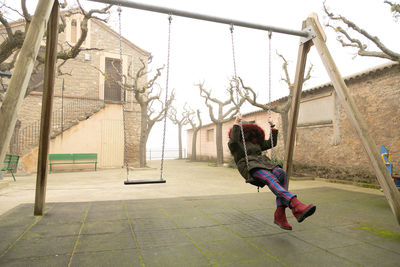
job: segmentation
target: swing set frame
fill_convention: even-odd
[[[325,43],[326,39],[324,33],[316,15],[312,13],[302,24],[302,31],[297,31],[233,20],[208,16],[189,12],[136,3],[124,0],[88,0],[103,3],[116,5],[196,19],[267,31],[292,35],[301,37],[296,68],[293,99],[290,114],[284,165],[288,178],[291,175],[295,136],[307,56],[311,47],[315,46],[329,76],[341,103],[350,121],[358,135],[394,215],[400,225],[400,195],[393,182],[381,158],[377,145],[369,133],[367,125],[360,113],[351,94],[342,77]],[[57,46],[59,6],[57,0],[39,0],[38,4],[15,67],[8,89],[7,93],[0,110],[0,120],[3,126],[0,130],[0,163],[3,160],[15,126],[17,114],[21,107],[34,64],[43,36],[44,30],[47,23],[46,53],[42,109],[36,189],[34,215],[43,215],[44,211],[47,179],[47,164],[50,134],[50,120],[52,108],[55,74]]]

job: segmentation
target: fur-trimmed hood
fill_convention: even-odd
[[[265,133],[263,129],[261,127],[254,123],[244,123],[242,125],[244,136],[246,141],[249,141],[253,143],[254,144],[260,144],[260,145],[264,142],[265,138]],[[232,127],[229,131],[228,135],[229,137],[230,138],[232,130]]]

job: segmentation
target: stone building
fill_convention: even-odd
[[[121,80],[120,71],[127,77],[131,77],[142,65],[140,58],[146,65],[151,54],[122,37],[122,65],[120,58],[120,35],[98,19],[91,19],[88,23],[88,35],[82,46],[84,50],[74,59],[69,60],[62,66],[61,71],[66,75],[57,75],[55,86],[52,119],[52,139],[49,153],[98,153],[99,168],[119,167],[123,165],[125,147],[130,165],[138,165],[139,154],[140,108],[134,100],[133,95],[122,89],[116,81]],[[18,122],[10,146],[10,151],[21,155],[20,171],[32,172],[36,171],[39,130],[42,96],[42,86],[34,86],[43,79],[43,70],[39,68],[38,72],[33,74],[29,85],[36,88],[24,100],[23,106],[18,115]],[[66,18],[64,32],[59,35],[59,48],[76,43],[80,35],[80,25],[82,18],[80,13]],[[127,130],[126,147],[124,143],[124,135],[123,120],[124,116]],[[23,22],[17,22],[12,25],[14,30],[24,26]],[[43,45],[39,53],[44,53],[44,40]],[[127,101],[123,110],[122,100]],[[143,82],[148,77],[143,77]]]
[[[342,179],[356,182],[377,183],[373,170],[359,138],[349,120],[336,95],[332,83],[328,83],[302,91],[302,96],[295,141],[294,156],[294,170],[297,175],[319,176],[334,179]],[[400,65],[396,63],[389,63],[346,77],[345,81],[356,102],[358,108],[368,126],[371,135],[378,146],[384,145],[391,151],[395,174],[400,172]],[[216,158],[215,139],[215,125],[210,124],[202,127],[198,133],[197,144],[197,156],[204,159]],[[267,119],[265,111],[257,111],[243,115],[245,121],[254,121],[263,126],[267,134],[269,130],[265,128]],[[223,126],[224,159],[230,161],[230,154],[227,146],[229,129],[233,126],[233,120]],[[284,151],[283,139],[281,134],[275,151],[279,158],[283,159]],[[192,130],[188,130],[187,135],[188,157],[191,155]],[[281,129],[280,114],[273,114],[274,121],[278,122],[277,127]],[[272,105],[279,105],[288,99],[283,98],[275,101]]]

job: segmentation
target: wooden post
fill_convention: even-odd
[[[54,0],[40,0],[38,4],[27,33],[12,75],[7,92],[0,110],[0,120],[1,124],[0,131],[0,162],[4,161],[5,154],[13,133],[17,119],[17,115],[23,102],[26,91],[41,43],[43,38],[44,28],[54,2]]]
[[[47,27],[45,64],[43,89],[42,106],[40,130],[40,134],[38,158],[36,189],[34,212],[34,215],[43,215],[45,203],[47,179],[47,160],[50,140],[51,120],[52,109],[54,89],[54,84],[56,67],[57,55],[58,31],[58,22],[59,6],[57,0],[54,3],[48,23]]]
[[[368,156],[370,162],[376,174],[378,180],[393,212],[399,224],[400,224],[400,194],[396,188],[389,173],[386,168],[382,160],[377,146],[369,133],[367,125],[360,113],[351,94],[339,72],[339,71],[323,39],[322,31],[318,21],[315,17],[311,16],[306,21],[308,26],[312,28],[316,36],[313,41],[335,89],[341,103],[351,123],[355,129]]]
[[[290,177],[292,172],[292,163],[294,148],[298,115],[299,111],[302,87],[304,81],[304,77],[307,55],[311,46],[312,41],[306,41],[305,43],[301,43],[299,47],[295,78],[294,85],[294,90],[289,117],[289,121],[287,138],[284,162],[284,168],[287,174],[287,177]],[[305,26],[305,22],[303,22],[303,30]]]

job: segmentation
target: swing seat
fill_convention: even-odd
[[[381,157],[385,165],[393,179],[394,182],[399,191],[400,191],[400,176],[394,176],[392,172],[393,170],[393,165],[391,161],[391,155],[385,146],[381,145]]]
[[[166,183],[166,180],[160,179],[156,179],[158,180],[128,180],[124,181],[125,186],[126,185],[143,184],[147,184],[162,183]]]

